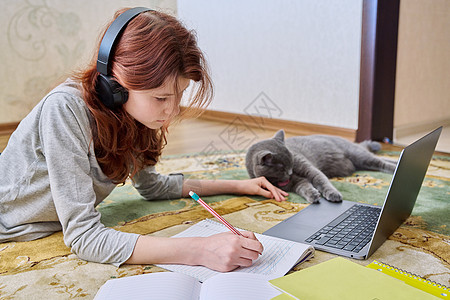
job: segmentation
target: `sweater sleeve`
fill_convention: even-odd
[[[42,107],[39,129],[43,151],[47,165],[52,196],[58,217],[61,224],[65,243],[80,258],[85,260],[103,263],[111,263],[118,266],[127,260],[132,254],[138,235],[120,232],[104,226],[100,221],[100,213],[95,209],[96,197],[94,186],[94,181],[90,161],[91,155],[89,151],[90,139],[86,133],[88,126],[83,118],[87,115],[83,107],[75,103],[80,99],[72,98],[68,93],[51,94]]]
[[[183,176],[181,173],[165,175],[160,174],[155,170],[154,166],[149,166],[136,174],[133,179],[133,185],[143,197],[147,200],[152,200],[157,199],[164,200],[180,198],[182,196]]]

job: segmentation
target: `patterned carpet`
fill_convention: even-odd
[[[119,268],[113,266],[87,262],[79,259],[63,244],[61,231],[43,239],[29,242],[0,244],[0,299],[70,299],[75,298],[92,299],[99,288],[107,279],[146,273],[165,271],[153,265],[123,266]],[[448,286],[450,285],[450,158],[446,156],[434,156],[411,217],[366,261],[354,261],[360,264],[365,265],[375,260],[381,261],[409,271]],[[110,196],[96,208],[102,213],[102,222],[106,225],[122,231],[163,236],[170,236],[179,232],[194,223],[211,216],[208,212],[189,199],[182,199],[148,202],[143,200],[130,184],[116,188]],[[300,196],[291,193],[289,201],[281,203],[257,197],[238,197],[231,195],[201,197],[235,226],[261,233],[282,220],[292,215],[308,205]],[[213,155],[184,155],[164,158],[157,168],[161,173],[182,172],[188,177],[200,179],[239,179],[248,178],[244,165],[244,153],[217,153]],[[349,177],[332,179],[333,183],[347,200],[376,204],[382,204],[392,176],[384,173],[363,171],[356,173]],[[334,255],[318,251],[313,259],[297,267],[301,269],[331,259]],[[383,152],[381,155],[396,160],[399,152]]]

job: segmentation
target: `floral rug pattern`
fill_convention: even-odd
[[[151,265],[129,265],[118,268],[114,266],[88,262],[79,259],[63,244],[62,233],[58,232],[46,238],[29,242],[0,244],[0,299],[70,299],[74,298],[93,299],[100,286],[108,279],[166,270]],[[387,263],[445,285],[450,286],[450,158],[445,156],[434,156],[411,217],[366,261],[353,261],[365,265],[375,260]],[[163,236],[172,236],[196,222],[211,217],[208,212],[188,198],[160,201],[144,201],[131,185],[118,186],[97,208],[102,214],[102,222],[106,225],[122,231]],[[304,199],[295,194],[290,194],[288,201],[280,203],[258,197],[238,197],[231,195],[225,195],[202,198],[235,226],[260,233],[309,205]],[[209,155],[194,154],[164,158],[158,166],[158,171],[165,173],[183,172],[186,177],[205,179],[239,179],[248,178],[244,165],[245,154],[241,152]],[[392,175],[376,172],[363,171],[344,178],[335,178],[331,181],[341,192],[345,199],[379,205],[383,203]],[[296,267],[297,270],[328,260],[335,256],[318,250],[314,258]],[[395,161],[399,154],[395,152],[387,152],[381,154]]]

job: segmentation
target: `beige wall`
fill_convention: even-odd
[[[396,87],[394,123],[396,137],[409,134],[413,131],[429,130],[438,125],[446,123],[450,126],[450,0],[401,0],[399,29]]]
[[[92,57],[98,36],[103,26],[113,15],[116,10],[123,7],[143,6],[161,10],[176,15],[176,0],[110,0],[106,1],[78,0],[69,1],[55,0],[0,0],[0,7],[0,108],[0,123],[9,123],[21,121],[40,99],[70,72],[78,66],[82,66]]]

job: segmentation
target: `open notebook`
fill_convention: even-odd
[[[263,275],[268,280],[280,277],[284,275],[292,268],[296,265],[314,256],[314,248],[310,245],[255,233],[258,240],[263,244],[264,250],[262,254],[258,259],[254,261],[252,266],[248,267],[240,267],[231,272],[251,273]],[[204,237],[223,232],[230,231],[222,224],[214,221],[210,219],[206,219],[190,227],[184,231],[172,237],[174,238],[183,237]],[[186,274],[195,278],[202,282],[220,273],[202,266],[172,265],[162,263],[159,267],[172,271]]]
[[[244,300],[253,299],[268,300],[281,294],[279,290],[271,286],[268,281],[263,275],[242,273],[222,273],[209,279],[202,283],[190,276],[184,274],[172,272],[159,272],[108,280],[100,289],[95,296],[95,300],[116,300],[128,299],[132,300],[147,299],[162,299],[167,300],[174,299],[194,300],[202,299],[227,300],[231,299],[236,300]]]

